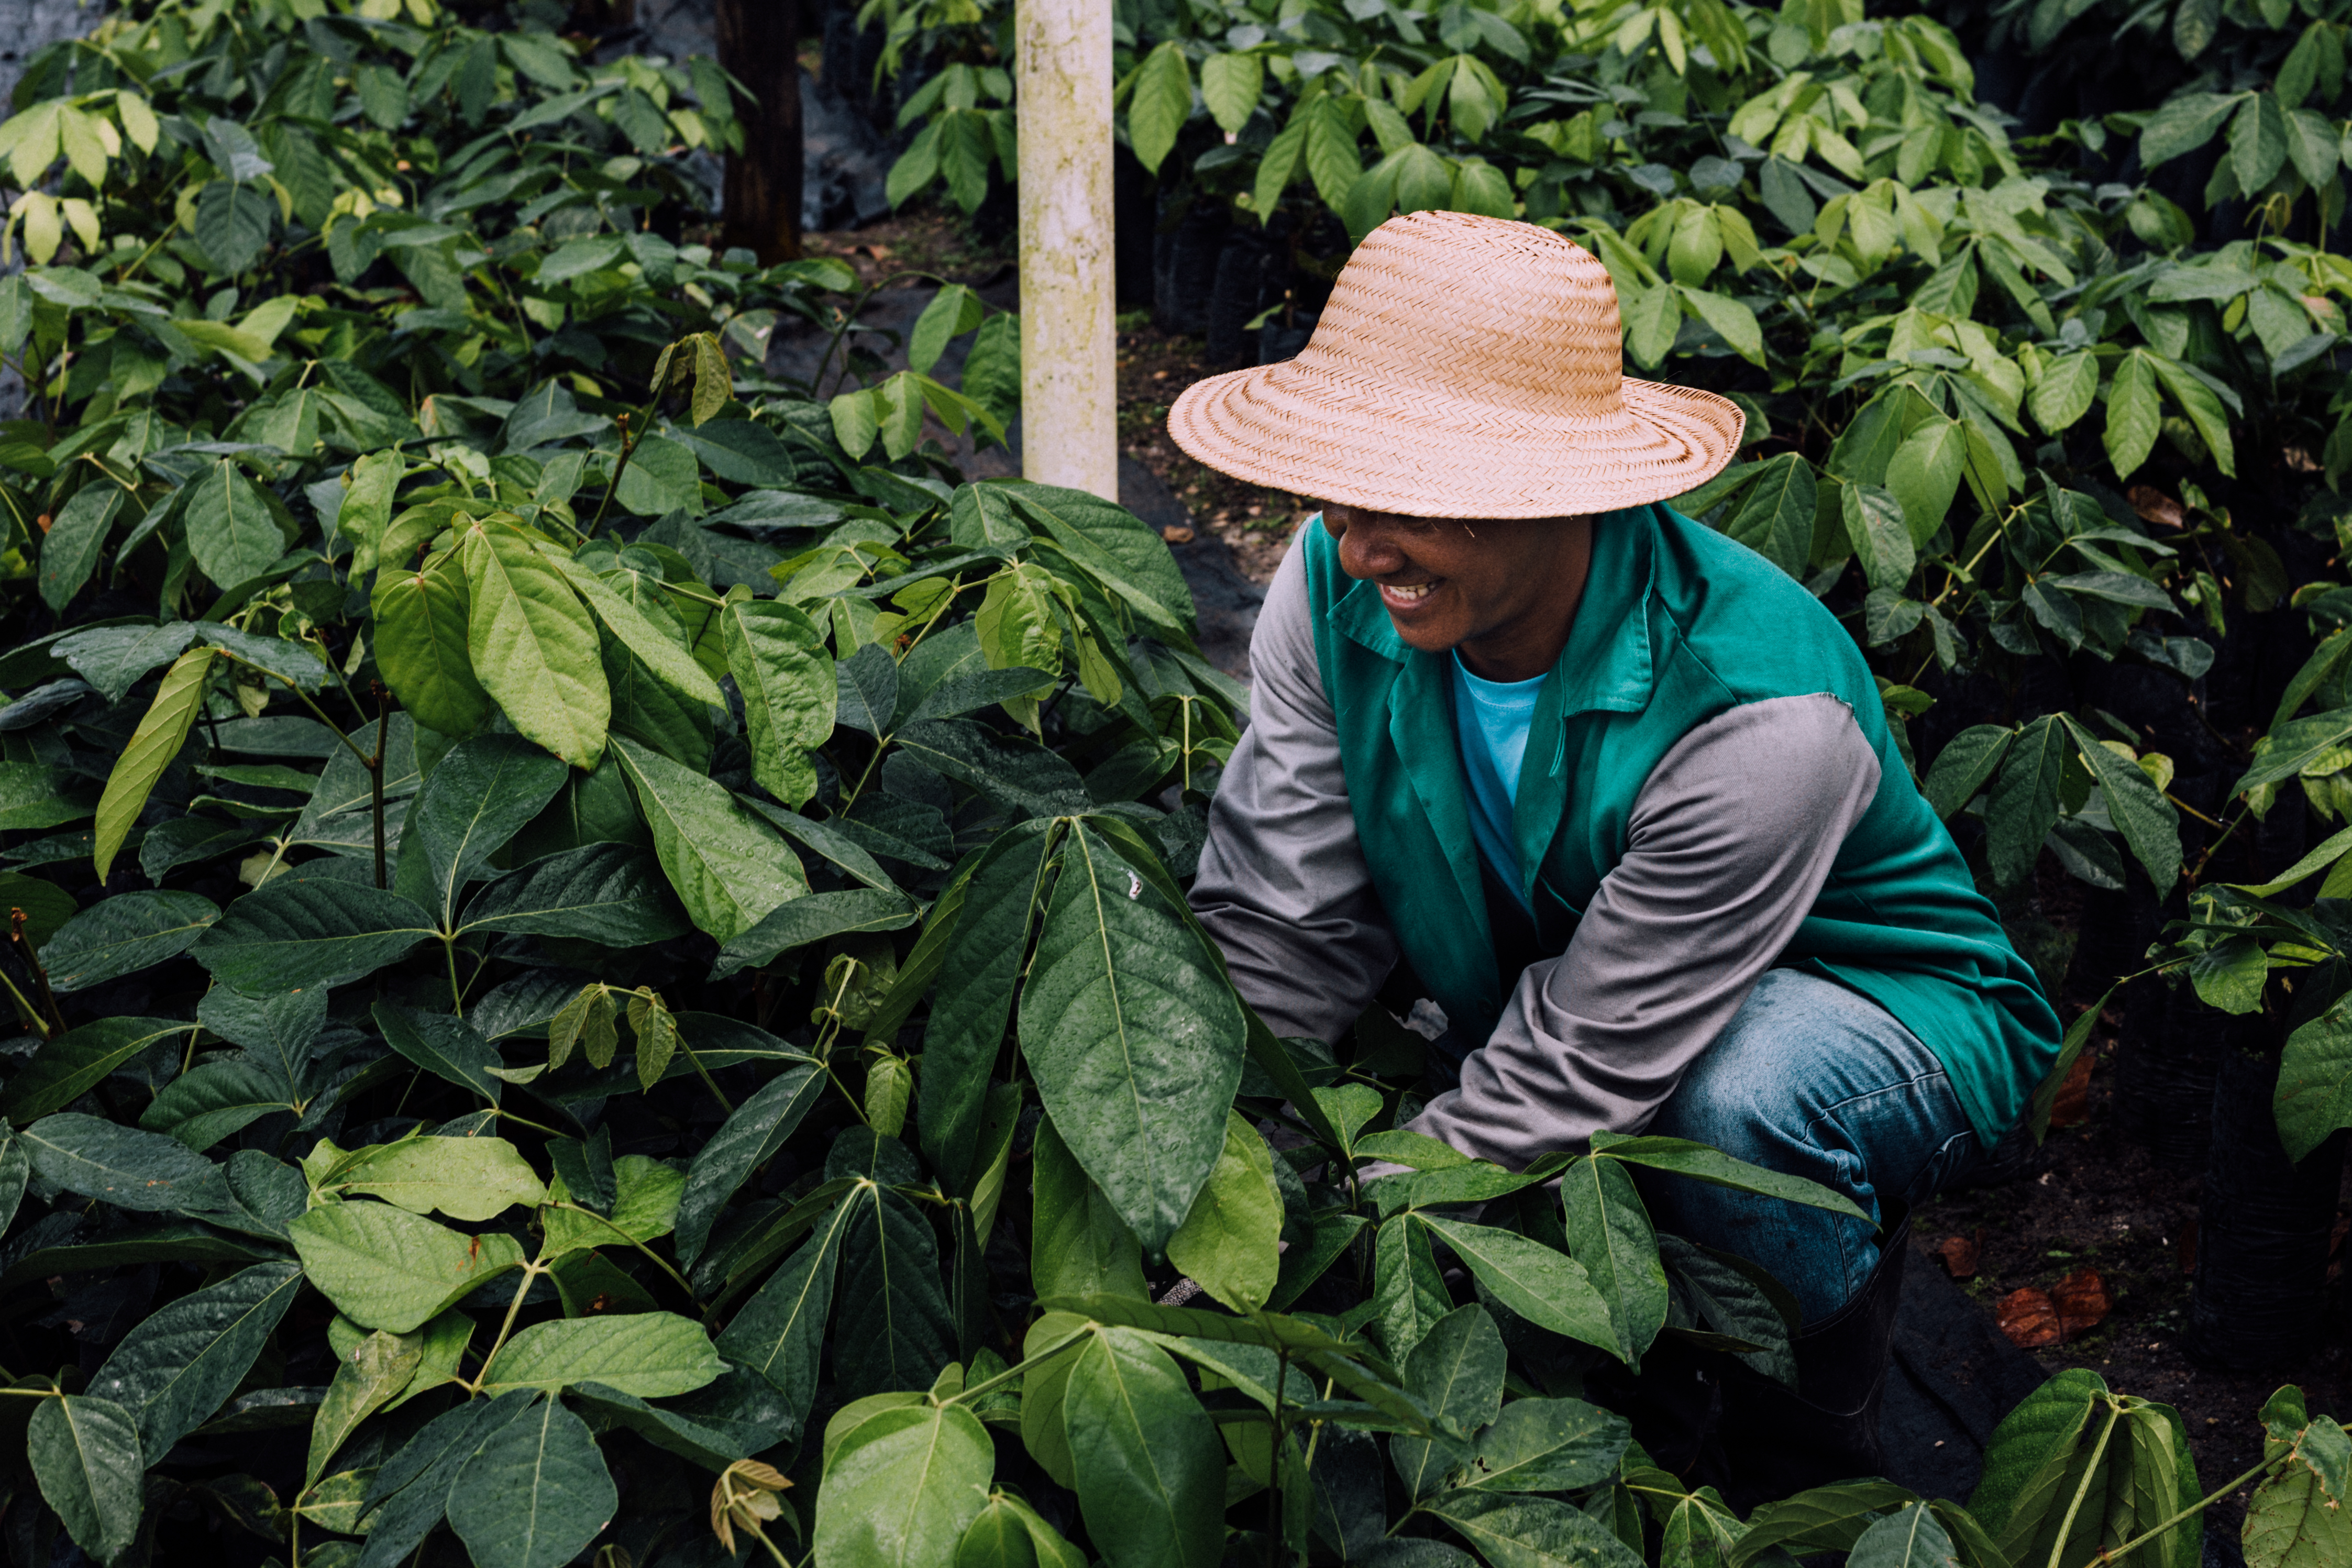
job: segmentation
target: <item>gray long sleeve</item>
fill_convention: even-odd
[[[1881,781],[1877,758],[1843,700],[1825,693],[1778,698],[1737,707],[1691,731],[1656,766],[1636,799],[1622,858],[1603,880],[1563,955],[1527,968],[1489,1041],[1464,1062],[1460,1087],[1435,1099],[1412,1126],[1466,1152],[1515,1167],[1601,1131],[1638,1131],[1671,1093],[1684,1070],[1727,1024],[1812,907],[1845,837],[1870,805]],[[1370,1000],[1396,956],[1356,837],[1332,716],[1316,663],[1301,556],[1294,547],[1271,588],[1253,644],[1253,723],[1223,775],[1192,898],[1204,924],[1226,952],[1236,985],[1277,1032],[1334,1038]]]

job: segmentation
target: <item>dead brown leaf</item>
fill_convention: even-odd
[[[2005,1336],[2021,1348],[2034,1349],[2059,1343],[2063,1334],[2063,1326],[2049,1293],[2033,1287],[2024,1287],[2003,1297],[1996,1303],[1997,1323]]]
[[[2049,1125],[2052,1129],[2061,1129],[2079,1125],[2088,1120],[2088,1090],[2094,1060],[2092,1054],[2086,1051],[2079,1057],[2060,1088],[2054,1100]]]
[[[2065,1278],[2049,1292],[2065,1339],[2074,1338],[2098,1326],[2114,1308],[2114,1299],[2101,1276],[2095,1270],[2085,1268]]]
[[[2150,486],[2142,485],[2131,487],[2126,495],[2137,515],[2147,522],[2178,529],[2185,525],[2185,510],[2179,502]]]
[[[1981,1254],[1983,1231],[1980,1226],[1974,1237],[1950,1237],[1944,1240],[1936,1249],[1950,1276],[1956,1279],[1967,1279],[1976,1274]]]
[[[1160,533],[1164,542],[1171,545],[1190,543],[1195,539],[1195,531],[1191,527],[1181,525],[1170,525],[1162,528]]]

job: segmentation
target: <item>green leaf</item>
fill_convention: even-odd
[[[425,884],[432,891],[434,910],[446,929],[454,927],[458,900],[467,883],[488,869],[491,858],[553,798],[567,775],[562,762],[517,735],[485,734],[459,742],[442,757],[416,797],[400,840],[403,857],[420,856],[426,868]]]
[[[690,702],[723,707],[724,699],[712,678],[696,662],[684,647],[600,577],[551,547],[541,546],[541,554],[552,563],[617,640],[670,689]]]
[[[2002,1420],[1988,1444],[1982,1479],[1969,1501],[1969,1511],[1979,1521],[1999,1547],[2014,1560],[2025,1560],[2038,1541],[2042,1552],[2029,1560],[2046,1562],[2071,1500],[2084,1479],[2096,1426],[2113,1417],[2105,1381],[2087,1369],[2068,1369],[2042,1384]]]
[[[1849,1568],[1958,1568],[1958,1558],[1949,1536],[1927,1505],[1916,1502],[1871,1524],[1858,1540],[1849,1559]]]
[[[828,1563],[856,1564],[863,1568],[924,1568],[954,1561],[958,1541],[986,1503],[994,1468],[994,1447],[978,1418],[963,1406],[917,1405],[881,1411],[856,1425],[826,1458],[813,1524],[815,1555]]]
[[[725,944],[782,904],[810,891],[796,856],[770,826],[743,807],[723,785],[626,739],[614,743],[654,836],[656,854],[694,924]]]
[[[853,1398],[889,1389],[927,1386],[954,1357],[957,1342],[953,1318],[940,1286],[937,1242],[929,1221],[905,1198],[887,1186],[864,1183],[844,1200],[845,1215],[834,1351],[835,1373],[844,1397]],[[884,1146],[905,1155],[903,1146],[887,1140]]]
[[[1264,1308],[1279,1275],[1279,1240],[1285,1218],[1282,1196],[1275,1183],[1271,1152],[1255,1128],[1236,1111],[1227,1110],[1223,1150],[1181,1226],[1167,1240],[1168,1259],[1221,1303],[1240,1313]]]
[[[1474,1545],[1482,1560],[1499,1568],[1635,1568],[1643,1558],[1626,1547],[1601,1521],[1565,1503],[1467,1488],[1444,1493],[1424,1507]]]
[[[1817,502],[1816,484],[1811,464],[1800,454],[1788,453],[1766,462],[1747,489],[1735,514],[1722,527],[1726,536],[1748,546],[1791,575],[1801,575],[1809,552]]]
[[[205,186],[197,203],[194,234],[198,245],[223,274],[232,275],[245,271],[258,258],[271,234],[273,211],[270,195],[254,185],[216,180]]]
[[[496,1048],[462,1019],[451,1015],[419,1013],[387,1001],[375,1004],[372,1015],[385,1040],[401,1057],[452,1084],[497,1103],[504,1084],[488,1070],[503,1063]]]
[[[2249,94],[2231,121],[2228,140],[2229,162],[2242,194],[2257,196],[2278,172],[2285,159],[2287,149],[2286,121],[2277,98],[2271,91]]]
[[[1141,1268],[1139,1243],[1108,1198],[1070,1153],[1048,1115],[1038,1121],[1034,1148],[1034,1222],[1031,1242],[1030,1266],[1033,1289],[1037,1297],[1119,1295],[1148,1301],[1150,1295]]]
[[[2225,476],[2234,476],[2234,451],[2229,413],[2211,387],[2182,365],[2160,355],[2146,356],[2158,380],[2182,409],[2210,453],[2214,466]]]
[[[2108,391],[2108,414],[2102,441],[2118,479],[2126,478],[2145,461],[2162,426],[2154,370],[2145,351],[2133,350],[2117,364]]]
[[[401,896],[340,879],[314,878],[297,872],[280,876],[233,903],[191,949],[193,955],[222,983],[252,996],[337,984],[366,974],[401,957],[435,929],[425,910]]]
[[[379,1331],[371,1334],[353,1350],[338,1359],[336,1373],[314,1419],[306,1470],[306,1485],[315,1484],[343,1444],[364,1420],[399,1394],[417,1374],[424,1361],[424,1333],[398,1336]]]
[[[1765,362],[1761,330],[1751,310],[1743,302],[1730,296],[1677,283],[1674,288],[1682,303],[1744,358],[1759,366]]]
[[[1561,1176],[1569,1247],[1605,1304],[1620,1353],[1635,1366],[1666,1320],[1667,1285],[1651,1222],[1628,1171],[1619,1160],[1589,1158],[1573,1163]]]
[[[648,1242],[671,1232],[677,1224],[687,1178],[670,1166],[643,1155],[623,1155],[613,1163],[616,1190],[608,1214],[550,1207],[541,1215],[545,1234],[541,1257],[549,1260],[570,1251]],[[547,1194],[551,1202],[567,1197],[567,1189],[551,1184]]]
[[[723,978],[745,967],[762,968],[788,952],[844,934],[899,930],[913,924],[919,910],[901,892],[856,889],[812,895],[778,906],[761,921],[723,945],[711,971],[712,978]]]
[[[533,1390],[493,1399],[470,1400],[436,1417],[383,1464],[370,1485],[367,1503],[373,1508],[368,1550],[388,1563],[404,1561],[442,1521],[453,1479],[489,1437],[532,1408],[540,1397]]]
[[[495,1232],[471,1237],[390,1205],[365,1201],[325,1205],[310,1210],[288,1225],[289,1234],[310,1279],[345,1316],[362,1327],[403,1333],[417,1329],[478,1287],[524,1263],[522,1248],[509,1237]]]
[[[1930,768],[1922,793],[1939,816],[1948,819],[1971,801],[2005,758],[2015,732],[1996,725],[1977,725],[1964,731],[1945,744]]]
[[[821,632],[803,613],[782,602],[730,598],[719,614],[728,667],[743,699],[746,732],[756,782],[790,806],[800,807],[816,792],[816,775],[808,753],[830,739],[835,723],[837,679]]]
[[[467,533],[461,553],[470,593],[467,650],[473,672],[520,734],[574,766],[591,769],[603,752],[610,717],[610,694],[603,675],[595,626],[562,574],[522,536],[506,529],[478,525]]]
[[[1112,1200],[1150,1256],[1161,1254],[1219,1158],[1223,1141],[1219,1117],[1239,1083],[1244,1023],[1233,994],[1182,915],[1129,868],[1092,828],[1081,824],[1065,840],[1064,862],[1020,1005],[1020,1038],[1044,1104],[1075,1156]]]
[[[182,1020],[134,1017],[100,1019],[49,1039],[7,1082],[4,1098],[8,1120],[21,1126],[63,1109],[119,1068],[167,1037],[186,1032],[192,1026]]]
[[[1864,1479],[1818,1487],[1757,1509],[1731,1559],[1732,1568],[1743,1568],[1775,1546],[1784,1547],[1791,1556],[1801,1558],[1826,1552],[1848,1552],[1874,1520],[1918,1500],[1916,1493],[1889,1482]]]
[[[125,492],[118,486],[101,481],[81,487],[57,514],[40,545],[38,589],[43,602],[59,614],[87,583],[99,559],[110,527],[121,508]]]
[[[1159,45],[1145,58],[1133,75],[1129,107],[1129,130],[1131,148],[1147,171],[1155,174],[1168,155],[1191,112],[1192,98],[1189,67],[1181,44],[1171,38]]]
[[[457,1474],[447,1494],[447,1520],[477,1563],[499,1563],[501,1568],[559,1568],[573,1560],[607,1525],[618,1506],[618,1494],[587,1424],[551,1395],[492,1432]]]
[[[265,1116],[280,1110],[299,1111],[284,1079],[276,1072],[250,1059],[226,1059],[203,1063],[172,1079],[138,1120],[147,1131],[164,1132],[194,1152],[201,1152]]]
[[[152,787],[182,749],[202,703],[215,650],[207,647],[184,653],[165,674],[153,700],[110,773],[97,808],[93,858],[96,873],[101,883],[109,877],[113,860],[142,812]]]
[[[772,1158],[821,1096],[829,1080],[823,1069],[810,1066],[788,1068],[737,1108],[720,1127],[704,1142],[688,1168],[676,1222],[676,1254],[681,1266],[690,1267],[701,1254],[712,1226],[730,1198],[754,1170]]]
[[[1944,521],[1959,486],[1967,461],[1967,427],[1958,420],[1928,420],[1909,434],[1889,461],[1885,484],[1899,504],[1915,545],[1923,549]]]
[[[1851,1200],[1818,1184],[1742,1161],[1706,1145],[1653,1134],[1632,1138],[1601,1131],[1590,1140],[1593,1154],[1670,1172],[1689,1179],[1814,1207],[1867,1222],[1871,1217]]]
[[[909,368],[919,374],[929,374],[952,339],[980,326],[985,309],[978,296],[965,285],[950,284],[942,287],[919,315],[908,339],[908,357]]]
[[[1221,130],[1236,134],[1244,128],[1258,103],[1263,85],[1264,66],[1259,57],[1249,53],[1220,52],[1202,61],[1201,89],[1204,102]]]
[[[199,568],[217,585],[228,588],[263,575],[289,547],[276,517],[258,489],[247,479],[235,458],[223,457],[195,484],[183,515],[189,547]]]
[[[427,1136],[411,1138],[361,1152],[362,1156],[338,1170],[331,1184],[340,1194],[375,1196],[417,1215],[438,1211],[456,1220],[478,1223],[492,1219],[514,1205],[536,1205],[545,1200],[546,1188],[510,1142],[493,1136],[457,1137]]]
[[[110,1564],[130,1548],[137,1534],[143,1506],[143,1469],[137,1426],[130,1413],[103,1398],[72,1394],[39,1401],[31,1415],[26,1441],[33,1472],[43,1497],[58,1515],[74,1542],[101,1564]]]
[[[299,1267],[289,1262],[257,1265],[172,1302],[136,1323],[92,1378],[88,1391],[131,1413],[137,1425],[141,1449],[159,1463],[177,1442],[210,1416],[240,1386],[303,1283]]]
[[[1038,907],[1043,900],[1049,857],[1060,832],[1048,822],[1032,820],[1000,835],[958,879],[959,900],[953,907],[942,897],[925,930],[943,932],[937,961],[937,988],[924,1037],[923,1093],[919,1103],[920,1147],[953,1187],[971,1169],[987,1085],[998,1059]]]
[[[1452,1297],[1436,1263],[1428,1230],[1404,1215],[1383,1221],[1374,1237],[1373,1321],[1392,1362],[1404,1362],[1441,1320],[1454,1310]]]
[[[806,1242],[773,1273],[714,1342],[718,1352],[732,1363],[748,1367],[768,1380],[783,1396],[795,1419],[804,1421],[815,1404],[826,1321],[832,1307],[841,1238],[851,1218],[851,1205],[842,1203],[823,1219]]]
[[[2039,379],[2029,395],[2028,406],[2036,423],[2053,436],[2063,432],[2082,418],[2095,403],[2098,384],[2098,364],[2095,353],[2083,350],[2045,361]]]
[[[1478,1434],[1463,1485],[1494,1492],[1559,1492],[1580,1490],[1604,1481],[1615,1471],[1632,1438],[1625,1418],[1574,1398],[1521,1398],[1509,1404]]]
[[[194,893],[152,890],[117,894],[88,908],[64,924],[39,954],[53,989],[62,994],[88,988],[146,968],[185,952],[218,918],[220,911],[211,900]]]
[[[2070,716],[2063,716],[2065,724],[2102,790],[2109,816],[2158,890],[2168,890],[2179,879],[2182,866],[2178,812],[2137,763],[2105,748],[2084,727]]]
[[[632,846],[606,842],[588,844],[535,860],[499,879],[467,906],[460,931],[504,932],[585,941],[617,949],[640,947],[685,934],[689,929],[655,858]]]
[[[2002,887],[2018,886],[2030,873],[2042,844],[2060,815],[2060,783],[2070,748],[2067,734],[2055,718],[2045,717],[2025,727],[2014,740],[1990,794],[1986,812],[1988,858],[1996,882]]]
[[[2352,1514],[2344,1507],[2352,1487],[2352,1444],[2338,1423],[2326,1415],[2314,1417],[2307,1414],[2302,1390],[2288,1384],[2273,1394],[2261,1412],[2265,1426],[2264,1458],[2282,1465],[2255,1490],[2242,1532],[2247,1568],[2321,1568],[2347,1560],[2352,1551]]]
[[[691,1320],[665,1311],[546,1321],[520,1331],[501,1348],[484,1372],[483,1392],[498,1394],[531,1386],[551,1394],[572,1384],[590,1380],[642,1398],[659,1398],[690,1392],[719,1377],[724,1366],[701,1327]]]
[[[2280,1062],[2274,1095],[2274,1107],[2280,1140],[2289,1158],[2299,1163],[2340,1127],[2352,1125],[2352,1008],[2340,1002],[2294,1029],[2287,1038]]]
[[[458,554],[444,555],[421,571],[381,571],[373,595],[373,651],[386,682],[417,722],[446,735],[470,735],[488,715],[492,702],[475,675],[469,647],[469,594]]]
[[[623,472],[614,495],[623,507],[642,516],[658,517],[681,509],[693,515],[703,511],[699,465],[692,450],[680,443],[655,434],[638,439],[627,467]]]
[[[61,1111],[35,1122],[19,1133],[40,1181],[128,1210],[145,1212],[233,1210],[235,1206],[220,1167],[167,1137],[121,1126],[94,1116]]]
[[[1423,1215],[1417,1217],[1448,1245],[1503,1305],[1540,1327],[1621,1354],[1606,1304],[1578,1261],[1514,1232]]]
[[[2151,171],[2163,163],[2203,145],[2217,132],[2243,99],[2236,94],[2187,93],[2168,97],[2142,130],[2139,148],[2143,167]]]
[[[1129,1329],[1101,1330],[1075,1357],[1061,1406],[1083,1516],[1092,1542],[1116,1568],[1213,1568],[1223,1553],[1225,1455],[1213,1427],[1176,1365],[1160,1348]]]
[[[1871,587],[1900,591],[1908,582],[1916,564],[1916,548],[1899,500],[1885,488],[1849,482],[1840,488],[1839,498],[1847,533]]]
[[[1499,1333],[1485,1307],[1474,1303],[1453,1310],[1436,1321],[1412,1351],[1404,1365],[1406,1389],[1434,1415],[1455,1422],[1464,1434],[1474,1433],[1494,1422],[1501,1410],[1507,1356]],[[1398,1435],[1390,1438],[1391,1459],[1412,1498],[1423,1500],[1438,1490],[1447,1476],[1468,1461],[1471,1445],[1453,1436],[1429,1438]]]

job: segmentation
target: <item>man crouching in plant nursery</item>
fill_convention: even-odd
[[[1442,1088],[1409,1129],[1515,1170],[1606,1132],[1690,1139],[1841,1194],[1874,1221],[1647,1170],[1641,1193],[1657,1228],[1765,1266],[1802,1307],[1793,1391],[1740,1361],[1661,1338],[1624,1394],[1640,1437],[1662,1464],[1729,1482],[1734,1498],[1770,1496],[1881,1468],[1877,1425],[1909,1208],[1966,1174],[2020,1117],[2059,1049],[2060,1025],[1900,756],[1865,661],[1831,612],[1765,559],[1664,505],[1722,469],[1738,447],[1744,416],[1723,396],[1622,377],[1618,302],[1602,265],[1540,226],[1427,211],[1383,224],[1346,264],[1308,346],[1296,360],[1204,380],[1178,399],[1169,426],[1186,452],[1240,479],[1326,501],[1283,561],[1255,632],[1252,721],[1220,784],[1192,900],[1242,991],[1278,1035],[1338,1038],[1402,962],[1449,1024],[1430,1053]]]

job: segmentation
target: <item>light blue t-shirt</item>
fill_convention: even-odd
[[[1525,908],[1531,909],[1522,889],[1514,825],[1514,808],[1523,756],[1544,677],[1509,683],[1486,680],[1467,671],[1456,651],[1454,661],[1454,701],[1458,739],[1469,791],[1468,805],[1474,838],[1483,857]]]

